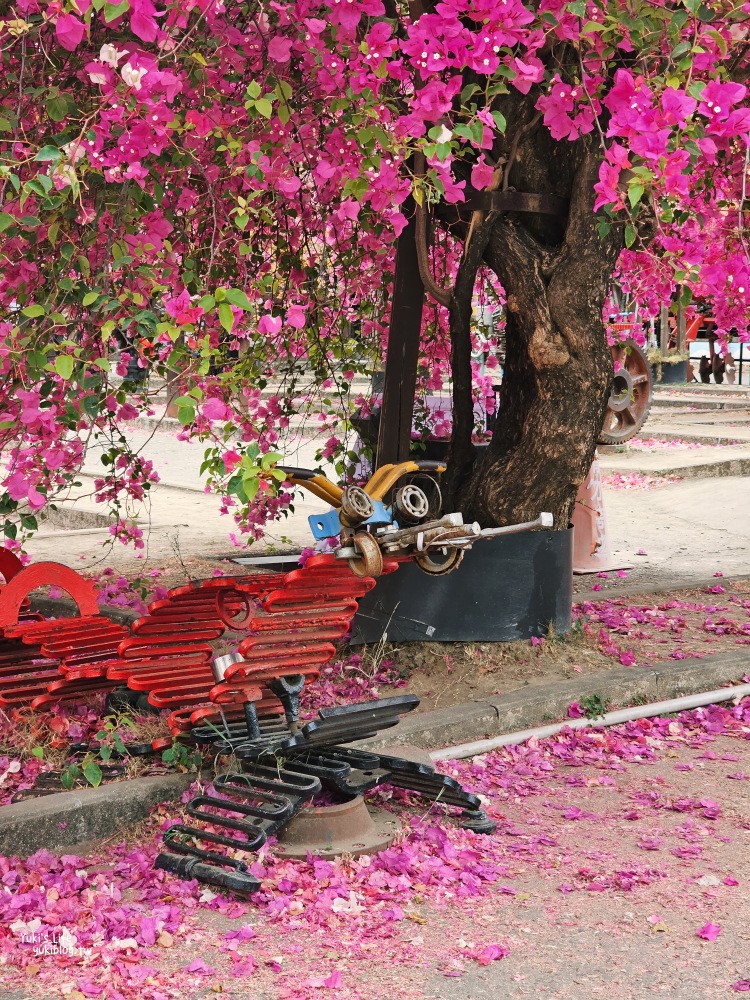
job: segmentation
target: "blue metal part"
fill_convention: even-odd
[[[341,525],[337,511],[333,510],[323,514],[312,515],[308,517],[308,522],[313,536],[316,541],[338,536],[341,531]]]
[[[364,523],[370,525],[385,525],[393,523],[393,514],[381,501],[373,500],[374,514]]]
[[[339,536],[342,529],[338,511],[333,510],[326,513],[308,516],[308,521],[313,537],[317,541]],[[363,524],[368,525],[381,525],[398,524],[394,521],[392,512],[380,501],[373,500],[374,514]]]

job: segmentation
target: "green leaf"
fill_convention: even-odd
[[[230,303],[244,310],[251,310],[252,306],[245,292],[239,289],[226,289],[226,300]]]
[[[198,301],[197,305],[203,309],[204,313],[208,313],[214,308],[215,304],[215,299],[213,295],[205,295]]]
[[[636,233],[635,229],[632,224],[628,224],[625,229],[625,244],[628,249],[635,243],[636,237]]]
[[[59,355],[54,362],[54,369],[58,376],[64,380],[69,380],[73,372],[74,364],[73,356],[68,355]]]
[[[586,12],[586,0],[575,0],[575,2],[567,3],[567,9],[576,16],[580,17],[584,17]]]
[[[269,452],[261,459],[260,465],[263,470],[267,470],[284,457],[281,453]]]
[[[195,418],[195,411],[194,407],[185,405],[178,408],[178,420],[183,426],[187,426],[194,422]]]
[[[37,746],[38,747],[33,747],[31,751],[32,755],[38,759],[44,759],[44,754],[45,752],[43,747]]]
[[[259,98],[255,103],[255,107],[259,114],[265,118],[270,119],[273,113],[273,107],[271,101],[265,98]]]
[[[222,327],[227,333],[231,333],[234,323],[234,316],[232,312],[231,307],[228,302],[220,302],[218,308],[219,319]]]
[[[96,302],[99,297],[99,293],[95,291],[87,292],[82,301],[83,306],[86,307]]]
[[[130,5],[129,0],[121,0],[123,1],[115,5],[108,2],[105,3],[104,12],[104,20],[108,24],[115,20],[130,9]]]
[[[35,160],[40,162],[51,161],[58,162],[62,157],[62,153],[57,147],[50,145],[45,145],[39,150],[34,158]]]
[[[88,761],[83,766],[83,773],[86,780],[92,787],[96,788],[101,784],[102,778],[102,772],[98,764],[94,761]]]
[[[253,81],[247,86],[246,90],[247,96],[252,99],[255,99],[259,97],[262,91],[260,86],[257,82]]]
[[[67,790],[72,789],[78,776],[75,772],[79,771],[77,767],[71,767],[61,771],[61,785]]]
[[[112,748],[105,746],[99,750],[99,756],[102,761],[107,762],[111,759],[112,755]]]
[[[33,304],[26,307],[22,310],[22,314],[27,317],[33,319],[45,315],[46,311],[42,305],[38,304]]]
[[[47,114],[52,121],[59,122],[63,120],[68,113],[68,109],[69,103],[67,97],[63,95],[58,95],[47,100],[46,105]]]
[[[250,478],[246,479],[243,479],[243,486],[246,498],[248,503],[252,502],[256,495],[260,487],[260,481],[256,478]]]
[[[645,190],[643,185],[638,183],[629,185],[628,196],[631,207],[634,207],[640,200]]]
[[[8,213],[2,212],[0,215],[0,233],[4,232],[8,228],[16,222],[16,219]]]

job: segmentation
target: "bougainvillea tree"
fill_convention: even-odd
[[[600,429],[612,368],[602,313],[612,272],[652,315],[677,284],[710,304],[720,334],[746,336],[750,303],[750,264],[745,230],[750,124],[747,90],[750,3],[733,0],[446,0],[405,4],[388,0],[181,0],[16,0],[3,6],[0,135],[0,304],[0,510],[7,534],[35,528],[35,515],[72,483],[89,445],[101,450],[102,470],[94,492],[118,514],[115,533],[133,538],[127,507],[156,481],[158,471],[128,446],[128,421],[151,406],[149,393],[166,379],[185,432],[207,442],[206,475],[250,534],[289,502],[271,467],[290,427],[310,417],[328,458],[342,448],[347,417],[363,403],[350,393],[352,376],[383,355],[397,237],[416,210],[422,274],[431,298],[423,320],[421,384],[428,391],[452,376],[452,494],[467,512],[489,525],[551,509],[564,528]],[[505,368],[501,413],[481,463],[472,460],[473,403],[492,379],[477,372],[471,350],[487,346],[472,325],[472,306],[483,294],[506,303]],[[498,211],[488,192],[552,196],[554,213]],[[135,377],[148,368],[150,390]]]

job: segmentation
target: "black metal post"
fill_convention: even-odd
[[[406,461],[409,457],[421,324],[425,294],[418,267],[416,244],[416,225],[412,204],[407,209],[410,220],[398,239],[392,304],[386,357],[382,405],[375,464],[376,468],[388,464]]]

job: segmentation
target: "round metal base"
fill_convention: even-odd
[[[361,795],[339,804],[304,808],[279,832],[279,841],[276,850],[280,855],[296,859],[304,859],[308,853],[320,857],[332,857],[343,854],[354,856],[375,853],[389,845],[401,828],[397,819],[386,810],[367,807]]]

